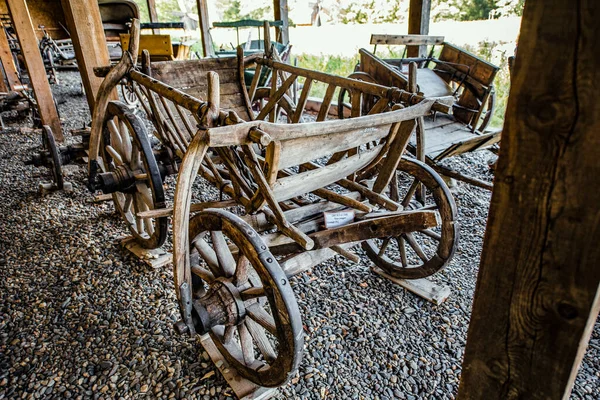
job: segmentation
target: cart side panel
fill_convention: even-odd
[[[371,53],[364,49],[359,49],[360,57],[360,65],[361,71],[370,75],[378,84],[390,87],[397,87],[403,89],[407,86],[408,78],[396,70],[392,68],[382,60]]]

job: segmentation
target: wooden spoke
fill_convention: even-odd
[[[243,358],[246,365],[251,365],[255,362],[254,347],[252,337],[247,327],[245,322],[238,326],[238,334],[239,334],[242,353]]]
[[[209,268],[216,278],[222,275],[217,257],[214,251],[206,241],[203,238],[199,237],[193,242],[193,245],[204,260],[207,264]]]
[[[115,123],[112,119],[107,121],[107,126],[109,130],[110,136],[110,142],[112,146],[116,149],[122,154],[123,150],[123,147],[121,135],[120,135]]]
[[[392,176],[390,184],[390,199],[398,203],[399,199],[398,183],[397,178],[397,171],[395,170],[392,175]]]
[[[228,344],[232,341],[234,333],[236,330],[236,326],[234,325],[229,325],[225,327],[225,329],[223,337],[223,342],[224,344]]]
[[[273,317],[268,313],[258,303],[254,303],[251,305],[246,307],[246,311],[249,317],[272,334],[272,335],[277,336],[277,329]]]
[[[113,159],[114,161],[118,166],[123,165],[123,160],[121,156],[117,151],[117,150],[110,145],[107,145],[106,148],[107,151]]]
[[[218,262],[219,265],[225,277],[230,277],[234,276],[236,263],[227,244],[224,236],[221,231],[211,231],[211,237]]]
[[[406,208],[410,203],[418,187],[420,182],[416,179],[414,179],[405,196],[402,202],[402,206]]]
[[[138,197],[134,195],[133,203],[135,224],[137,231],[140,235],[143,233],[143,222],[141,218],[137,215],[140,211],[138,201],[139,203]]]
[[[120,131],[120,135],[122,146],[123,153],[127,162],[131,162],[132,152],[132,147],[131,140],[128,128],[124,121],[120,120],[120,125],[119,123]]]
[[[124,196],[125,198],[123,206],[123,211],[124,213],[128,213],[130,210],[132,203],[133,199],[133,195],[131,194],[125,193]]]
[[[269,340],[261,327],[255,322],[251,319],[245,319],[245,324],[257,347],[267,362],[272,362],[277,358],[276,354]]]
[[[154,204],[150,190],[148,186],[147,186],[143,183],[136,183],[136,187],[140,195],[142,200],[149,208],[150,209],[154,209]]]
[[[212,272],[198,265],[192,265],[191,268],[191,272],[193,273],[205,281],[209,283],[211,283],[215,278]]]
[[[419,257],[423,261],[427,263],[428,259],[426,255],[415,239],[412,233],[407,233],[403,235],[406,241]]]
[[[391,238],[387,238],[383,240],[381,248],[378,254],[380,257],[384,255],[385,253],[385,251],[389,245],[391,241]]]
[[[404,238],[401,236],[396,238],[397,240],[398,247],[400,254],[401,263],[403,268],[407,268],[408,266],[408,262],[406,252],[405,243]]]
[[[430,229],[427,229],[419,231],[420,232],[423,234],[432,238],[439,241],[441,240],[441,235],[435,232]]]
[[[130,167],[132,170],[136,170],[142,167],[143,164],[141,160],[141,154],[138,148],[137,143],[134,142],[132,145],[131,156]]]
[[[243,285],[248,282],[248,271],[249,261],[247,257],[243,254],[239,253],[238,259],[236,264],[236,268],[234,278],[234,284],[239,287]]]
[[[244,301],[250,300],[266,296],[266,291],[265,293],[264,287],[251,287],[241,292],[241,296]]]

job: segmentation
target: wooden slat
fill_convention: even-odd
[[[273,186],[273,191],[275,196],[278,201],[282,201],[322,188],[347,176],[359,170],[366,165],[377,156],[382,146],[377,146],[371,150],[361,153],[338,162],[321,168],[317,170],[313,170],[294,175],[284,178],[280,178]]]
[[[237,75],[237,61],[236,57],[227,57],[225,58],[215,58],[195,60],[183,60],[155,62],[152,63],[152,76],[156,79],[177,88],[188,88],[195,87],[199,85],[206,85],[206,74],[210,71],[217,71],[220,77],[220,81],[227,82],[234,81],[226,78],[232,74]],[[227,70],[233,70],[228,76]]]
[[[319,135],[314,137],[294,139],[282,141],[282,153],[279,164],[280,169],[302,164],[306,162],[315,160],[327,155],[352,148],[358,147],[363,144],[378,140],[387,136],[390,130],[390,125],[382,125],[359,131],[354,130],[332,134]]]
[[[159,22],[156,7],[156,0],[147,0],[147,5],[149,14],[150,22],[153,23],[157,23]],[[155,34],[159,34],[161,30],[157,29],[153,29],[153,33]]]
[[[445,39],[444,36],[432,36],[415,34],[407,35],[372,34],[370,44],[375,45],[381,44],[390,45],[438,45],[443,44]]]
[[[95,105],[95,100],[101,83],[103,79],[99,78],[94,75],[94,68],[109,65],[110,60],[106,44],[106,40],[97,0],[62,0],[62,4],[68,28],[72,39],[78,67],[81,75],[89,108],[92,111]],[[118,100],[118,95],[115,89],[110,96],[110,100]]]
[[[526,1],[512,86],[507,109],[502,141],[469,330],[458,399],[505,399],[509,398],[568,399],[600,308],[600,228],[600,165],[598,161],[600,154],[600,105],[592,88],[600,79],[600,71],[596,66],[600,49],[600,9],[597,2],[585,0]]]
[[[62,142],[64,138],[60,121],[46,73],[45,66],[38,47],[38,42],[31,18],[25,0],[7,0],[9,10],[15,31],[17,35],[22,54],[27,68],[30,81],[35,97],[42,124],[50,126],[55,137],[58,141]]]

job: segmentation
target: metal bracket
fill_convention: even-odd
[[[192,301],[192,296],[191,289],[187,282],[185,282],[180,285],[179,291],[180,297],[180,308],[182,315],[183,320],[185,324],[189,330],[190,336],[194,336],[196,333],[192,318],[192,310],[193,306]]]

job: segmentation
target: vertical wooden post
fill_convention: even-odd
[[[22,90],[23,87],[20,81],[16,68],[12,54],[10,49],[10,45],[3,26],[0,25],[0,59],[4,71],[4,75],[8,83],[8,88],[12,91],[17,91]]]
[[[277,27],[276,30],[276,38],[282,43],[287,45],[289,42],[289,34],[288,1],[286,0],[274,0],[274,16],[275,20],[279,20],[283,21],[283,25],[281,28]]]
[[[147,4],[148,8],[150,21],[151,23],[155,23],[159,22],[156,8],[156,4],[155,0],[147,0]],[[153,29],[153,33],[155,34],[159,34],[161,30],[157,29]]]
[[[408,33],[410,34],[429,35],[429,29],[431,5],[431,0],[410,0],[409,6],[409,10]],[[423,57],[427,55],[427,46],[408,46],[407,53],[408,57]]]
[[[43,60],[38,46],[38,42],[29,11],[26,4],[25,0],[6,0],[16,34],[18,39],[36,101],[42,124],[50,126],[55,137],[59,141],[63,141],[64,138],[60,121],[46,72]]]
[[[596,66],[600,49],[600,4],[595,0],[548,0],[526,2],[512,86],[506,115],[501,148],[467,342],[458,399],[568,399],[600,307],[600,187],[600,105],[593,87],[600,79],[600,71]]]
[[[204,57],[209,57],[214,55],[214,51],[210,34],[210,25],[208,13],[208,9],[207,0],[197,0],[197,5],[199,16],[199,22],[201,35],[201,39],[203,48],[203,53]]]
[[[62,0],[63,9],[74,46],[76,58],[84,86],[89,107],[91,112],[93,112],[96,96],[102,80],[94,75],[93,68],[110,64],[110,60],[103,27],[97,0]],[[119,99],[116,90],[112,95],[113,100]]]

